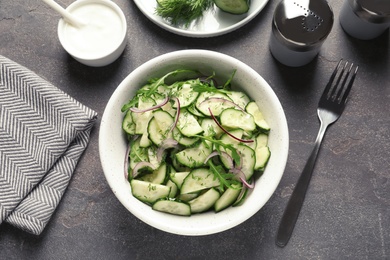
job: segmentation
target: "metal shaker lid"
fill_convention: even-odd
[[[390,23],[390,0],[349,0],[350,5],[357,16],[369,22],[374,23]]]
[[[273,34],[283,43],[289,48],[296,51],[305,51],[313,49],[320,46],[328,35],[330,33],[334,20],[332,11],[326,0],[282,0],[278,5],[275,10],[273,21]]]

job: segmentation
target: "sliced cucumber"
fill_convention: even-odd
[[[171,103],[169,102],[168,102],[163,106],[161,108],[162,110],[167,112],[173,117],[175,117],[177,110],[174,108],[173,107]]]
[[[232,91],[226,94],[235,104],[237,104],[240,108],[245,109],[245,108],[250,101],[249,97],[244,93],[242,92],[236,91]]]
[[[232,14],[243,14],[248,12],[250,7],[250,0],[214,0],[214,2],[218,8],[219,8],[223,11]]]
[[[214,205],[214,209],[217,213],[218,212],[230,206],[235,202],[239,195],[241,191],[242,185],[240,184],[233,184],[232,187],[234,188],[228,188],[215,203]]]
[[[136,179],[132,179],[130,182],[131,187],[133,196],[142,201],[148,203],[153,203],[158,200],[162,198],[168,197],[171,188],[164,185],[158,184],[154,184],[149,182],[143,181]]]
[[[220,185],[220,182],[208,168],[199,168],[191,171],[186,178],[185,178],[181,187],[181,194],[184,194],[198,192],[209,188],[216,187]]]
[[[253,116],[255,124],[263,131],[265,132],[269,132],[270,131],[270,127],[264,118],[259,108],[255,102],[253,101],[251,102],[249,102],[245,109],[247,112]]]
[[[147,131],[148,124],[153,115],[151,111],[145,111],[147,112],[139,113],[132,113],[132,117],[133,121],[136,125],[135,132],[137,134],[142,134]],[[147,109],[155,105],[155,101],[151,98],[147,98],[143,99],[144,98],[139,98],[138,105],[138,109],[143,110],[143,109]]]
[[[220,137],[222,133],[224,133],[222,129],[217,125],[213,119],[208,118],[204,118],[201,123],[201,127],[203,128],[203,135],[211,137],[214,136],[218,138]]]
[[[177,196],[177,199],[181,201],[187,202],[196,198],[199,196],[199,191],[198,193],[194,193],[180,194]]]
[[[176,126],[179,131],[184,135],[190,137],[199,134],[203,132],[203,129],[198,122],[197,118],[186,109],[181,109],[177,124]]]
[[[170,178],[176,185],[179,189],[180,189],[184,180],[188,175],[191,172],[173,172],[171,173],[170,174]]]
[[[230,108],[234,107],[234,104],[233,104],[231,99],[226,95],[221,93],[214,93],[202,92],[199,96],[196,101],[196,108],[203,114],[207,116],[210,116],[209,108],[213,114],[213,115],[218,116],[219,116],[222,111],[228,108]],[[224,100],[226,100],[229,102],[224,102]]]
[[[206,211],[210,209],[220,197],[220,193],[216,190],[212,188],[207,191],[201,195],[194,199],[188,202],[191,208],[191,212],[194,213],[198,213]]]
[[[155,170],[151,173],[143,175],[139,178],[138,178],[139,180],[148,182],[156,184],[160,184],[164,183],[165,180],[167,175],[167,167],[165,163],[163,163]]]
[[[271,155],[271,154],[270,150],[268,146],[263,146],[265,147],[257,148],[256,151],[256,164],[254,168],[256,170],[264,170],[265,167],[268,162]]]
[[[187,110],[195,116],[199,118],[200,117],[205,117],[205,115],[200,112],[195,106],[195,103],[193,103],[187,107]]]
[[[152,207],[155,210],[159,211],[176,215],[185,216],[190,216],[191,214],[191,210],[190,206],[186,203],[169,199],[164,199],[166,200],[159,200],[154,203]]]
[[[206,159],[210,154],[212,151],[212,146],[213,145],[205,143],[208,141],[200,141],[199,144],[193,147],[189,148],[187,148],[179,152],[175,155],[177,159],[182,165],[192,168],[203,166]]]
[[[150,121],[147,129],[148,131],[149,137],[152,142],[157,145],[160,145],[162,141],[173,136],[171,132],[169,132],[170,128],[174,122],[174,121],[170,114],[169,113],[162,110],[157,110],[153,112],[153,117]]]
[[[136,124],[134,122],[132,116],[132,111],[130,110],[128,110],[125,115],[122,123],[122,127],[125,132],[130,135],[134,135],[135,133]]]
[[[147,131],[145,131],[141,136],[140,141],[140,146],[142,147],[146,147],[144,148],[150,147],[152,143],[149,138],[149,135]]]
[[[180,144],[186,147],[188,147],[192,146],[197,142],[199,141],[199,138],[195,137],[187,137],[182,134],[177,128],[174,128],[173,131],[173,138]]]
[[[256,140],[256,145],[258,148],[263,147],[268,145],[268,135],[266,134],[261,133],[257,135]]]
[[[194,103],[197,98],[199,94],[199,92],[197,92],[193,91],[192,86],[198,82],[197,80],[190,80],[186,82],[185,82],[174,89],[171,94],[179,99],[180,105],[183,108],[189,106],[193,103]],[[175,102],[173,106],[175,108],[177,108],[177,103]]]
[[[222,126],[232,129],[236,129],[239,128],[244,130],[245,131],[252,131],[256,129],[256,125],[253,116],[250,114],[240,110],[232,108],[228,108],[228,109],[223,110],[221,114],[220,115],[220,119]]]
[[[252,176],[254,172],[254,168],[256,163],[256,156],[255,151],[246,145],[244,144],[240,144],[236,147],[239,152],[241,156],[242,162],[241,169],[244,173],[246,177],[246,180],[249,180]]]
[[[168,180],[166,184],[166,186],[170,188],[170,192],[168,196],[170,198],[175,198],[178,192],[178,188],[176,184],[171,180]]]

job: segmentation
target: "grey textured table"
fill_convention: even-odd
[[[390,120],[389,113],[390,91],[390,62],[389,31],[373,41],[360,41],[347,36],[339,25],[338,18],[342,1],[330,0],[335,16],[334,26],[318,57],[308,65],[300,68],[285,67],[274,60],[268,49],[272,15],[277,2],[271,0],[258,16],[238,31],[221,36],[207,39],[193,39],[173,34],[155,25],[145,17],[131,0],[118,0],[114,1],[124,10],[128,23],[128,44],[123,55],[114,64],[101,68],[93,68],[82,65],[71,58],[60,46],[56,32],[58,15],[42,2],[34,0],[0,0],[0,54],[25,66],[99,113],[100,117],[110,96],[121,81],[135,68],[148,60],[161,54],[177,50],[196,48],[213,50],[230,55],[246,63],[258,71],[273,88],[284,107],[289,126],[290,140],[289,158],[283,178],[275,193],[263,209],[238,227],[214,235],[199,237],[185,237],[169,234],[155,229],[143,223],[127,211],[114,196],[105,180],[100,163],[98,151],[99,120],[93,131],[91,141],[78,166],[71,182],[60,204],[45,230],[40,236],[31,235],[4,223],[0,227],[0,259],[390,259]],[[347,108],[338,122],[330,127],[325,138],[303,208],[289,244],[283,249],[275,246],[275,236],[281,216],[300,173],[311,151],[319,126],[316,111],[316,106],[324,86],[337,62],[341,57],[359,64],[360,68]],[[69,5],[71,0],[60,0],[63,6]]]

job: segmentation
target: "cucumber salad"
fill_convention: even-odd
[[[271,154],[267,142],[270,129],[256,103],[249,98],[245,93],[231,90],[231,82],[235,72],[223,85],[218,85],[214,79],[216,75],[203,76],[194,71],[182,69],[170,72],[160,78],[150,80],[136,92],[135,96],[121,107],[125,115],[122,126],[129,142],[125,157],[125,177],[129,180],[133,196],[150,206],[155,210],[177,215],[188,216],[192,214],[213,210],[218,212],[228,207],[242,205],[249,190],[254,188],[256,178],[263,173]],[[186,80],[172,80],[179,75],[190,75],[195,75]],[[167,83],[169,78],[173,83]]]

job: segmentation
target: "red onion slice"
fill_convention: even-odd
[[[143,113],[145,112],[154,110],[160,108],[165,105],[169,101],[169,97],[167,96],[162,102],[156,105],[146,109],[139,109],[134,107],[130,108],[129,108],[132,112],[137,113]]]
[[[241,181],[245,187],[252,189],[254,188],[254,182],[251,184],[246,181],[246,177],[244,172],[241,169],[235,168],[229,170],[231,171],[231,172],[237,175],[237,176]]]
[[[128,177],[128,173],[129,161],[130,143],[129,141],[128,147],[127,145],[125,156],[124,163],[124,171],[125,179],[129,178]]]
[[[133,178],[136,178],[137,177],[139,173],[139,169],[143,168],[144,167],[148,167],[152,169],[153,170],[157,169],[156,168],[156,166],[149,162],[140,162],[136,164],[133,170],[132,174]]]
[[[157,154],[157,158],[158,162],[161,162],[163,154],[163,152],[167,149],[172,148],[176,148],[178,145],[178,141],[174,140],[173,138],[169,138],[164,140],[163,140],[159,147],[158,146]]]
[[[170,133],[176,126],[177,125],[180,114],[180,102],[178,98],[176,97],[174,98],[177,104],[177,108],[175,109],[177,109],[175,117],[174,122],[171,127],[168,133]]]

